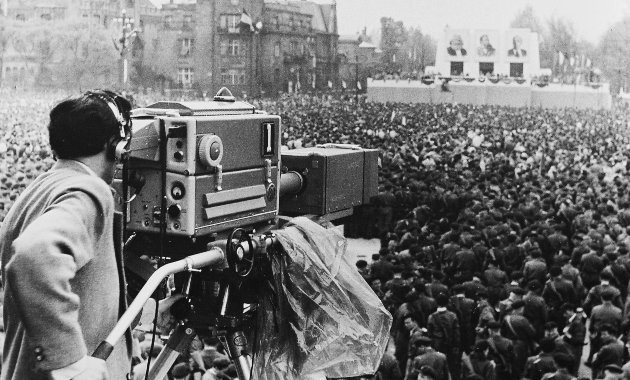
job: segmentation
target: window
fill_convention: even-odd
[[[173,18],[171,15],[166,15],[164,19],[164,26],[168,28],[170,28],[172,26]]]
[[[242,85],[246,83],[245,78],[245,70],[228,69],[230,70],[222,70],[221,77],[222,83],[225,85]]]
[[[281,52],[280,46],[280,42],[276,42],[276,44],[274,46],[274,55],[275,57],[279,57]]]
[[[523,77],[523,63],[510,63],[510,77]]]
[[[16,20],[21,21],[25,21],[26,19],[24,15],[25,14],[17,14],[16,16]]]
[[[228,55],[234,56],[238,56],[240,52],[240,41],[236,39],[234,39],[229,41],[228,50]]]
[[[44,20],[48,21],[51,20],[51,15],[49,13],[45,13],[41,15],[41,19]]]
[[[190,28],[192,25],[192,15],[184,15],[183,20],[183,27],[186,28]]]
[[[190,38],[183,38],[181,41],[180,51],[179,55],[182,57],[186,57],[191,55],[192,53],[193,42],[194,40]]]
[[[494,63],[492,62],[480,62],[479,65],[479,71],[480,75],[484,75],[488,74],[492,75],[494,72]]]
[[[458,76],[463,74],[463,62],[451,62],[451,66],[450,75],[454,76]]]
[[[240,33],[240,15],[234,14],[225,14],[220,16],[220,23],[221,29],[226,31],[230,33]]]
[[[178,83],[184,87],[189,87],[192,85],[193,81],[193,75],[194,73],[192,68],[182,68],[178,69]]]
[[[291,53],[296,54],[299,50],[299,46],[298,42],[294,41],[291,41],[290,46]]]
[[[296,28],[295,27],[295,21],[293,17],[292,16],[289,20],[289,27],[292,29]]]
[[[274,29],[278,29],[279,27],[279,19],[277,16],[272,19],[272,25]]]
[[[228,48],[228,44],[227,41],[224,40],[220,42],[220,54],[223,56],[227,55]]]

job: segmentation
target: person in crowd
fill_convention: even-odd
[[[540,346],[541,352],[528,358],[526,363],[524,372],[523,379],[534,380],[541,380],[546,373],[555,372],[557,368],[553,356],[556,347],[554,339],[549,337],[545,337],[540,342]]]
[[[484,379],[491,380],[497,379],[496,366],[495,362],[489,358],[490,346],[486,340],[480,340],[475,345],[469,357],[465,356],[463,359],[463,379],[469,379],[472,375],[477,375]]]
[[[433,346],[433,339],[422,335],[415,343],[418,348],[417,351],[420,354],[413,358],[405,379],[410,380],[417,379],[420,372],[421,374],[424,367],[430,367],[434,373],[433,378],[436,380],[446,380],[450,379],[449,367],[447,362],[447,358],[445,354],[436,350]]]
[[[615,335],[620,333],[622,320],[622,311],[612,303],[616,293],[609,289],[608,289],[601,294],[602,304],[594,307],[591,313],[589,331],[591,339],[590,340],[590,350],[587,365],[591,362],[595,353],[598,352],[602,344],[601,338],[601,334],[604,329],[607,329],[610,333],[610,335]]]
[[[428,335],[432,339],[434,348],[447,356],[449,371],[453,380],[459,379],[461,372],[461,336],[460,323],[456,314],[447,309],[449,299],[447,294],[443,293],[436,294],[436,300],[438,307],[436,311],[429,316],[427,325]]]
[[[574,380],[577,378],[570,373],[568,369],[570,366],[573,359],[569,355],[562,353],[556,353],[552,356],[555,364],[556,370],[557,371],[544,374],[541,380]]]
[[[542,338],[544,334],[544,327],[548,319],[549,309],[548,305],[540,294],[541,288],[541,284],[536,280],[531,280],[527,286],[528,287],[528,291],[523,298],[523,302],[525,303],[523,315],[528,319],[534,328],[538,339]]]
[[[604,376],[604,369],[609,365],[615,365],[621,367],[623,364],[625,348],[623,343],[615,336],[615,332],[613,326],[605,325],[600,328],[599,345],[599,351],[594,355],[592,363],[593,379]]]
[[[549,273],[550,278],[545,285],[542,295],[549,309],[549,319],[555,322],[560,326],[563,326],[564,320],[561,309],[562,304],[566,303],[577,304],[577,295],[573,284],[562,276],[562,268],[558,266],[551,266]]]

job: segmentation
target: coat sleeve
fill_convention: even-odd
[[[7,288],[17,308],[18,317],[24,324],[29,343],[37,361],[37,369],[47,371],[62,368],[77,361],[87,354],[82,331],[78,321],[80,304],[79,296],[71,289],[71,281],[79,270],[94,257],[96,237],[102,232],[106,213],[111,211],[106,202],[101,202],[98,197],[87,191],[76,190],[63,193],[38,217],[26,227],[12,245],[13,254],[6,266]]]

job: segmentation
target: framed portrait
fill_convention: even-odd
[[[473,44],[474,48],[474,52],[480,62],[491,62],[496,61],[499,55],[500,43],[499,31],[495,30],[477,30],[474,34]]]
[[[506,34],[505,39],[506,37],[504,48],[505,46],[505,53],[508,61],[524,62],[528,60],[528,54],[531,54],[531,50],[529,46],[529,31],[516,29],[510,29]]]
[[[472,54],[470,50],[470,43],[469,32],[466,30],[451,30],[446,31],[445,35],[446,57],[447,61],[464,61],[469,59]]]

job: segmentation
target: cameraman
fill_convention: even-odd
[[[51,110],[48,128],[50,145],[58,161],[48,172],[42,174],[23,191],[4,220],[0,233],[0,252],[2,256],[2,277],[5,281],[4,310],[4,323],[6,334],[1,379],[66,379],[83,380],[124,379],[130,368],[131,339],[129,334],[116,345],[107,362],[89,356],[111,330],[126,307],[120,238],[115,221],[120,225],[121,220],[115,217],[113,195],[110,187],[118,160],[116,150],[129,142],[131,124],[129,114],[131,106],[127,100],[110,91],[95,91],[62,101]]]

